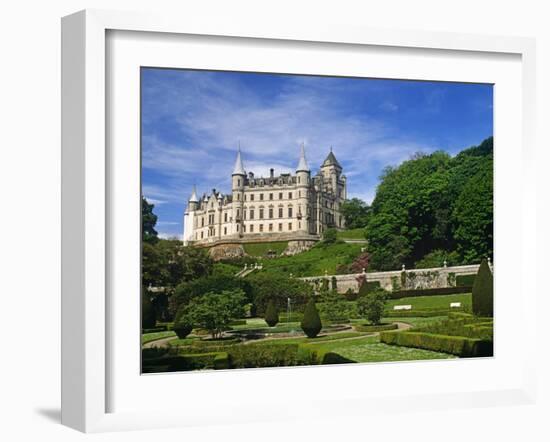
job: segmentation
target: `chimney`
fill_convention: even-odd
[[[274,169],[272,168],[270,168],[270,177],[273,178],[274,176]]]

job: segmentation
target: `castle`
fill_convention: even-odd
[[[270,169],[270,177],[255,177],[253,172],[245,172],[239,147],[231,179],[232,189],[231,194],[223,194],[213,189],[209,195],[205,194],[199,199],[194,186],[185,212],[183,240],[185,245],[193,244],[206,246],[232,243],[286,241],[304,246],[310,245],[319,240],[325,229],[333,227],[339,229],[344,228],[344,219],[340,212],[340,206],[347,196],[346,176],[342,174],[342,168],[331,149],[316,175],[312,177],[306,159],[303,144],[295,174],[285,173],[275,176],[274,169]]]

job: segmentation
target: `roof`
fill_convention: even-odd
[[[246,175],[246,173],[244,169],[241,157],[241,154],[240,147],[237,153],[237,157],[234,166],[233,175]]]
[[[332,151],[332,147],[330,152],[324,161],[321,167],[330,166],[334,165],[340,168],[342,168]]]
[[[192,194],[189,200],[189,202],[198,202],[198,199],[196,193],[196,189],[195,184],[193,187]]]
[[[301,147],[301,152],[299,162],[296,171],[308,171],[310,170],[307,163],[305,156],[305,151],[303,143]]]

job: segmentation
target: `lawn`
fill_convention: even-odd
[[[175,336],[175,332],[173,331],[164,331],[160,332],[156,332],[144,334],[142,334],[141,339],[141,341],[142,345],[150,342],[168,337]]]
[[[266,256],[267,252],[271,250],[275,252],[279,255],[287,248],[288,242],[284,241],[278,241],[280,242],[258,243],[248,243],[243,245],[245,251],[247,255],[260,257],[261,256]]]
[[[339,355],[356,362],[374,362],[397,361],[415,360],[438,359],[450,359],[452,356],[442,353],[418,349],[387,345],[379,342],[378,336],[369,336],[362,338],[345,340],[341,341],[336,340],[327,342],[309,342],[303,345],[311,350],[316,350],[319,352],[333,352]]]
[[[386,304],[386,309],[391,310],[396,305],[412,305],[412,310],[425,309],[450,309],[450,302],[461,302],[461,306],[467,310],[471,310],[471,294],[456,294],[452,295],[424,296],[404,298],[393,300],[388,300]]]
[[[362,244],[349,244],[340,242],[330,245],[324,245],[320,243],[309,250],[305,252],[292,256],[281,257],[276,259],[266,259],[262,261],[263,265],[263,272],[283,274],[288,275],[291,273],[295,276],[299,277],[314,276],[323,276],[326,272],[329,274],[337,274],[336,268],[342,264],[351,264],[355,258],[361,253]]]
[[[365,229],[363,228],[357,228],[355,229],[351,229],[337,232],[337,238],[340,239],[361,240],[365,240]]]

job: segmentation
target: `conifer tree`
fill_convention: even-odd
[[[473,284],[472,293],[472,310],[475,315],[480,316],[493,317],[493,275],[486,259],[483,259],[478,270],[478,272]]]
[[[321,320],[313,298],[312,297],[306,306],[304,311],[304,315],[301,323],[301,327],[304,332],[309,338],[313,338],[318,335],[322,328]]]
[[[278,310],[273,300],[270,300],[268,303],[265,314],[265,320],[268,325],[268,326],[273,327],[279,322],[279,315]]]

